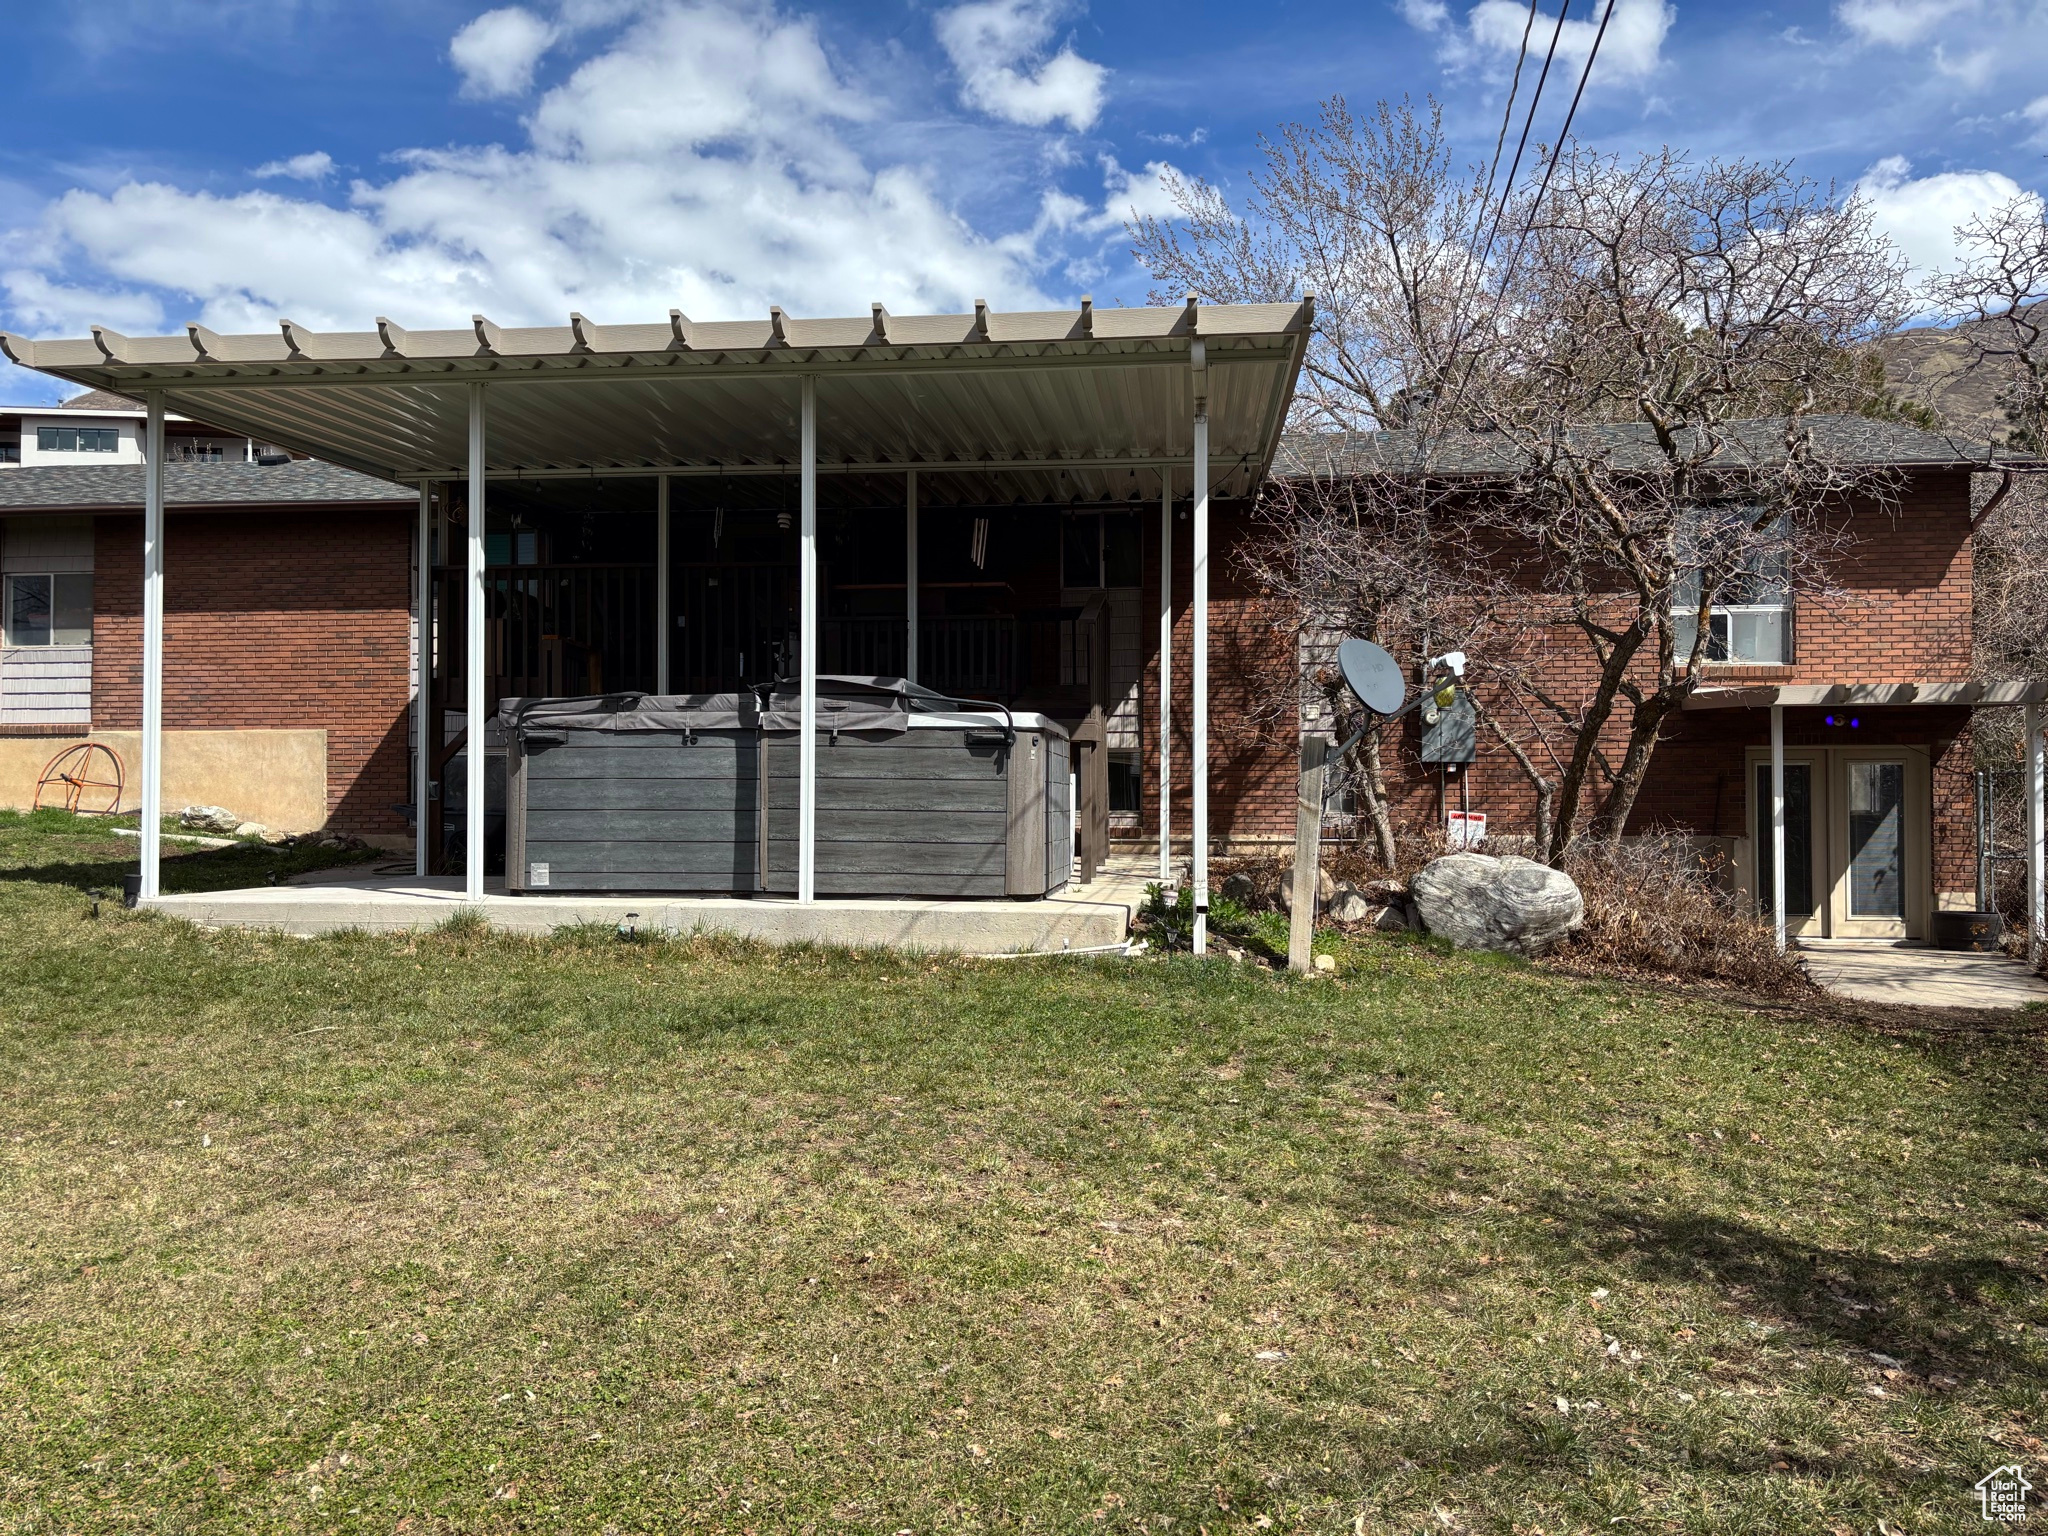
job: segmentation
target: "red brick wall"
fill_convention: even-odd
[[[166,537],[164,722],[167,729],[318,728],[327,730],[329,824],[354,833],[404,833],[406,820],[392,807],[407,800],[407,713],[409,706],[409,511],[393,509],[320,509],[291,507],[230,513],[170,512]],[[93,723],[101,729],[138,728],[141,704],[141,517],[104,515],[96,520]]]
[[[1288,614],[1261,595],[1246,574],[1242,552],[1254,533],[1243,502],[1212,502],[1210,580],[1210,821],[1213,837],[1229,844],[1291,838],[1294,824],[1299,728],[1292,706],[1294,644]],[[1173,532],[1172,771],[1175,839],[1192,836],[1192,534],[1185,503],[1179,503]],[[1144,534],[1142,645],[1148,657],[1140,686],[1142,731],[1140,837],[1156,838],[1158,824],[1157,771],[1159,559],[1159,517],[1156,503],[1140,513]],[[1290,707],[1275,710],[1276,692]]]
[[[1943,471],[1919,473],[1902,487],[1895,507],[1861,506],[1850,521],[1851,545],[1834,564],[1840,597],[1797,600],[1794,663],[1782,668],[1712,668],[1706,686],[1746,682],[1821,684],[1955,680],[1969,676],[1971,584],[1968,475]],[[1226,843],[1292,838],[1298,727],[1290,713],[1276,720],[1269,704],[1292,688],[1287,618],[1249,586],[1240,553],[1252,533],[1243,503],[1219,502],[1212,513],[1211,610],[1212,832]],[[1630,829],[1670,828],[1730,836],[1743,832],[1743,747],[1765,739],[1767,711],[1688,711],[1667,727]],[[1859,741],[1934,747],[1937,890],[1966,886],[1972,821],[1966,712],[1911,708],[1881,711],[1856,734]],[[1190,523],[1177,515],[1174,527],[1174,794],[1176,838],[1190,835],[1189,757],[1192,547]],[[1143,837],[1156,833],[1158,522],[1156,508],[1145,519],[1145,644],[1153,656],[1144,673]],[[1488,810],[1495,831],[1527,831],[1533,823],[1533,798],[1510,757],[1483,734],[1470,786],[1474,808]],[[1420,729],[1412,722],[1386,743],[1401,816],[1424,826],[1435,822],[1436,774],[1419,763]],[[1590,655],[1575,634],[1560,632],[1545,643],[1544,677],[1563,696],[1590,694],[1594,678]],[[1824,711],[1788,711],[1788,740],[1832,738],[1819,723]],[[1611,734],[1617,749],[1626,731],[1625,702]]]

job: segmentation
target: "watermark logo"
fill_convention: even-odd
[[[2026,1520],[2026,1496],[2033,1486],[2025,1478],[2020,1464],[2012,1463],[1995,1468],[1974,1484],[1984,1520],[2016,1523]]]

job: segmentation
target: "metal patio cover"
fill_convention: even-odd
[[[274,334],[218,335],[195,323],[179,336],[131,338],[98,326],[87,339],[33,341],[0,333],[0,347],[16,362],[83,384],[132,396],[161,389],[168,409],[352,468],[401,481],[459,478],[468,469],[467,384],[490,384],[489,473],[535,475],[602,472],[781,473],[796,465],[801,377],[817,380],[820,473],[943,470],[969,477],[959,495],[1004,500],[1104,499],[1130,491],[1130,470],[1189,464],[1196,393],[1206,392],[1216,490],[1249,491],[1272,459],[1313,320],[1313,301],[1223,306],[1179,306],[1013,312],[891,317],[880,304],[860,318],[801,320],[774,309],[764,320],[694,323],[673,310],[665,323],[503,328],[478,315],[466,329],[409,331],[382,318],[370,332],[315,332],[284,320]]]

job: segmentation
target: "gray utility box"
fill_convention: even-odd
[[[630,694],[595,698],[506,700],[498,713],[506,741],[506,867],[511,892],[671,891],[725,894],[759,889],[760,717],[751,694],[659,697]]]
[[[799,763],[797,694],[778,691],[760,711],[751,695],[507,700],[498,716],[507,742],[507,888],[517,893],[624,891],[794,894],[796,888]],[[821,678],[818,715],[817,891],[821,895],[940,897],[1037,897],[1067,885],[1073,845],[1069,741],[1063,727],[1041,716],[965,704],[890,678]]]
[[[1069,737],[1063,727],[1041,715],[965,706],[912,688],[899,679],[821,678],[817,743],[816,891],[821,895],[890,895],[914,897],[1039,897],[1066,886],[1071,875],[1073,844]],[[797,891],[799,759],[797,695],[793,689],[775,693],[763,717],[768,840],[764,888],[780,895]]]

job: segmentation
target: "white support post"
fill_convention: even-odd
[[[143,659],[139,810],[140,898],[151,899],[160,894],[162,791],[165,538],[164,478],[165,445],[163,393],[159,390],[146,391],[146,443],[143,597]]]
[[[2041,962],[2044,940],[2048,940],[2048,916],[2044,916],[2044,865],[2048,863],[2048,844],[2044,844],[2044,823],[2048,823],[2048,810],[2044,810],[2044,779],[2048,779],[2048,764],[2044,764],[2043,716],[2039,705],[2030,704],[2024,707],[2023,720],[2027,782],[2028,852],[2028,964],[2038,967]]]
[[[486,422],[484,385],[472,382],[469,388],[469,450],[467,531],[467,600],[465,604],[465,724],[466,728],[465,845],[465,899],[478,903],[484,897],[486,765],[486,476]]]
[[[1774,704],[1770,710],[1771,783],[1772,905],[1776,949],[1781,954],[1787,950],[1785,810],[1786,806],[1783,707]]]
[[[1173,524],[1172,472],[1170,468],[1161,470],[1159,604],[1159,681],[1158,720],[1159,884],[1170,888],[1174,882],[1171,849],[1171,712],[1173,615],[1172,598],[1172,566]]]
[[[657,694],[666,695],[671,692],[671,641],[674,623],[671,613],[671,528],[670,479],[665,475],[658,478],[657,511],[657,580],[656,584],[657,640],[656,652]]]
[[[905,512],[906,526],[906,678],[914,684],[919,679],[919,490],[917,469],[907,470]]]
[[[801,380],[799,669],[800,673],[798,876],[797,901],[807,905],[815,900],[817,770],[816,749],[818,596],[816,462],[816,380],[808,374]]]
[[[423,878],[429,874],[428,801],[432,759],[439,744],[431,714],[433,636],[432,579],[432,484],[421,482],[417,526],[415,669],[416,673],[415,724],[416,746],[413,789],[416,854],[415,863],[416,875]]]
[[[1205,953],[1208,917],[1209,765],[1208,635],[1209,485],[1209,423],[1206,409],[1204,344],[1199,339],[1192,343],[1196,385],[1193,425],[1192,600],[1191,651],[1192,823],[1193,953]]]

